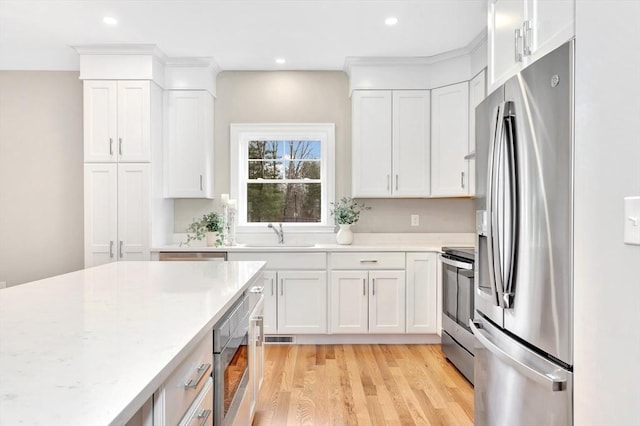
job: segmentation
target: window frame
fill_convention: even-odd
[[[266,223],[250,223],[246,222],[247,214],[248,148],[249,141],[262,140],[319,140],[321,145],[320,154],[321,212],[320,222],[313,223],[307,222],[283,222],[283,227],[296,232],[334,232],[335,225],[329,212],[331,204],[335,199],[335,123],[231,123],[230,128],[230,198],[237,198],[236,232],[240,233],[249,232],[273,232],[267,228]]]

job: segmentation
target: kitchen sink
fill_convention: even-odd
[[[249,248],[304,248],[315,247],[315,244],[303,243],[286,243],[282,244],[272,243],[252,243],[250,244],[245,244],[242,246]]]

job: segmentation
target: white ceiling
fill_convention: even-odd
[[[0,69],[19,69],[78,70],[78,55],[69,46],[106,43],[136,43],[153,44],[170,57],[213,57],[222,70],[253,70],[298,69],[333,70],[343,69],[346,57],[424,57],[463,47],[473,40],[486,26],[486,0],[111,0],[0,0]],[[118,26],[110,27],[101,22],[106,15],[118,19]],[[387,27],[383,21],[390,16],[397,16],[399,23],[393,27]],[[287,62],[283,65],[274,64],[275,57],[284,57]]]

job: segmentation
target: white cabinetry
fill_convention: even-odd
[[[85,211],[85,268],[117,260],[149,260],[152,241],[156,244],[165,244],[173,225],[173,207],[170,200],[162,200],[161,134],[162,108],[161,89],[154,82],[147,80],[119,81],[108,80],[84,80],[84,119],[85,179],[84,187]]]
[[[214,101],[213,97],[209,92],[202,90],[170,90],[165,93],[165,182],[165,196],[171,198],[213,198],[213,137]]]
[[[189,423],[194,416],[194,412],[200,407],[205,410],[213,409],[206,398],[210,397],[210,403],[214,402],[211,396],[213,386],[211,376],[213,365],[213,331],[210,330],[181,364],[173,370],[171,374],[154,395],[154,424],[167,425],[190,425],[195,423]],[[199,419],[199,424],[212,424],[213,417],[210,411],[207,416],[208,423],[203,422],[203,418]]]
[[[429,172],[430,104],[430,94],[428,90],[407,90],[401,91],[379,90],[356,90],[352,96],[352,175],[353,179],[352,192],[353,197],[425,197],[429,195]]]
[[[331,253],[331,320],[330,332],[355,334],[370,333],[405,333],[405,253],[363,253]]]
[[[151,140],[151,81],[144,81],[84,80],[84,162],[149,162],[151,158],[150,150]]]
[[[575,0],[489,0],[488,50],[489,86],[492,91],[522,68],[570,39],[575,33]]]
[[[277,298],[278,333],[285,334],[321,334],[327,332],[327,278],[326,271],[278,271],[279,292]]]
[[[150,188],[149,164],[118,164],[96,163],[94,164],[85,164],[84,178],[85,186],[85,267],[93,266],[118,260],[149,260],[149,239],[150,225],[149,210]]]
[[[326,253],[295,253],[295,257],[290,253],[240,252],[229,252],[228,261],[266,261],[268,270],[264,274],[264,334],[323,334],[327,332],[327,286]]]
[[[418,333],[437,334],[437,321],[438,315],[437,308],[438,304],[437,287],[437,257],[436,253],[406,253],[406,260],[407,289],[406,294],[406,333]]]
[[[465,157],[468,153],[469,122],[469,90],[468,81],[431,90],[432,94],[431,160],[431,195],[435,197],[468,196],[468,164]]]
[[[486,96],[486,74],[485,70],[483,70],[473,78],[469,84],[469,140],[468,169],[469,173],[468,184],[468,194],[472,196],[475,195],[475,165],[476,161],[475,156],[476,144],[475,121],[475,108],[483,101]]]

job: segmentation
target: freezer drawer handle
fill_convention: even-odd
[[[500,359],[513,367],[531,379],[543,385],[550,385],[552,391],[564,391],[567,387],[567,382],[565,378],[556,377],[548,373],[543,373],[515,359],[493,343],[489,339],[481,329],[483,328],[481,321],[470,320],[469,323],[473,333],[480,343]]]

